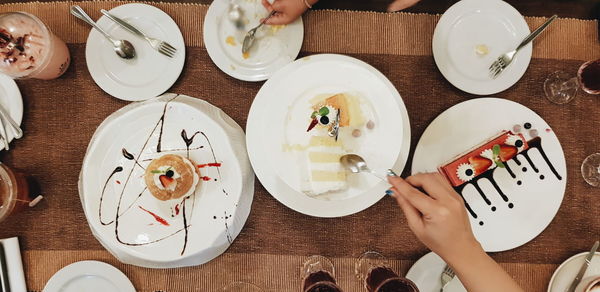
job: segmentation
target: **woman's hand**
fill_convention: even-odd
[[[390,12],[394,12],[402,10],[410,7],[414,5],[420,1],[421,0],[394,0],[388,7],[388,11]]]
[[[405,180],[398,177],[390,177],[389,181],[393,186],[393,196],[397,201],[406,216],[409,227],[424,244],[437,254],[448,261],[456,257],[461,257],[474,251],[482,251],[481,247],[473,235],[468,217],[464,205],[463,199],[454,190],[442,175],[434,173],[412,175]]]
[[[262,5],[270,12],[274,11],[278,12],[270,18],[270,19],[266,21],[266,24],[273,25],[279,25],[288,24],[294,21],[302,15],[308,8],[304,0],[276,0],[271,4],[266,0],[262,0]],[[307,4],[311,5],[315,4],[319,0],[307,0]]]

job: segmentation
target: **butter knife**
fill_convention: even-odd
[[[577,286],[581,281],[590,264],[592,259],[600,244],[600,241],[596,241],[589,253],[587,255],[584,262],[579,271],[577,275],[567,290],[567,292],[573,292]]]
[[[2,292],[10,292],[10,286],[8,278],[8,271],[6,261],[6,256],[4,248],[2,242],[0,242],[0,270],[1,268],[0,277],[0,287]]]

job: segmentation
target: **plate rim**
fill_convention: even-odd
[[[266,80],[273,76],[276,72],[297,59],[302,47],[304,40],[304,25],[302,17],[300,17],[290,25],[299,25],[301,29],[298,44],[294,44],[297,46],[297,51],[289,62],[280,66],[269,72],[265,68],[265,72],[259,75],[248,75],[242,74],[237,70],[232,70],[225,62],[221,62],[221,60],[230,60],[227,57],[218,46],[214,39],[218,41],[218,37],[216,31],[216,20],[219,16],[218,15],[219,9],[224,9],[219,6],[224,5],[225,1],[213,1],[208,8],[203,24],[203,40],[208,54],[212,62],[223,72],[229,76],[242,81],[254,82],[258,82]]]
[[[551,288],[556,278],[560,272],[567,264],[576,259],[580,257],[585,257],[590,252],[580,252],[570,257],[561,263],[555,270],[550,280],[548,285],[547,292],[552,292]],[[600,258],[600,254],[598,253],[597,253],[593,256],[597,257],[596,256]]]
[[[11,78],[4,74],[0,74],[0,84],[6,91],[7,96],[5,100],[7,104],[6,109],[11,118],[20,126],[22,125],[22,121],[24,112],[23,100],[22,95],[18,86],[16,82]],[[12,131],[8,130],[6,132],[9,145],[14,138]],[[4,150],[4,146],[5,144],[4,140],[0,140],[0,150]]]
[[[46,284],[43,289],[44,292],[62,291],[58,290],[71,280],[79,276],[83,276],[88,275],[85,269],[97,269],[100,273],[95,275],[107,275],[112,277],[102,277],[104,278],[118,281],[119,288],[126,289],[121,292],[126,292],[128,291],[135,292],[136,290],[130,279],[120,270],[112,265],[101,261],[93,260],[84,260],[71,263],[61,268],[53,275],[51,277]],[[111,281],[113,284],[117,283]]]
[[[462,0],[455,3],[443,13],[435,27],[432,39],[432,51],[435,63],[438,70],[448,82],[458,89],[465,92],[476,95],[492,95],[506,90],[515,85],[523,76],[527,70],[532,57],[532,42],[521,49],[517,56],[522,56],[523,62],[522,68],[518,68],[517,74],[510,80],[506,81],[506,84],[495,88],[489,88],[489,83],[483,83],[480,81],[474,81],[462,77],[454,72],[449,72],[445,63],[440,55],[446,55],[444,51],[446,47],[442,42],[443,36],[441,35],[445,25],[456,15],[464,14],[464,9],[472,7],[474,8],[489,5],[500,5],[512,10],[520,16],[515,24],[530,33],[529,27],[524,17],[518,10],[508,3],[501,0],[488,0],[484,1],[474,0]]]
[[[335,204],[336,208],[324,208],[320,211],[315,211],[313,207],[294,205],[287,200],[285,195],[275,194],[275,186],[271,185],[266,178],[275,170],[259,157],[257,153],[259,147],[254,145],[255,136],[260,134],[255,134],[262,126],[258,113],[258,103],[261,102],[261,97],[271,84],[304,64],[303,62],[325,62],[329,61],[346,62],[361,67],[376,76],[390,91],[400,110],[404,137],[394,167],[398,171],[403,171],[406,167],[410,148],[411,134],[410,121],[405,103],[398,90],[387,77],[373,66],[359,59],[345,55],[337,54],[316,54],[301,58],[288,64],[273,75],[259,90],[253,102],[249,112],[246,127],[246,141],[249,157],[257,178],[273,198],[285,206],[295,211],[309,216],[323,218],[333,218],[351,215],[362,211],[372,206],[385,197],[384,191],[389,187],[381,182],[375,185],[367,192],[346,200],[325,201],[313,198],[315,204],[321,205],[330,204]],[[341,208],[339,203],[353,199],[362,198],[370,195],[371,199],[360,205],[356,204]],[[284,182],[282,183],[290,189],[299,193]],[[269,169],[268,172],[262,169]]]
[[[127,3],[115,7],[109,10],[109,12],[117,14],[124,12],[128,13],[134,11],[145,18],[145,12],[149,12],[163,14],[170,23],[177,31],[173,31],[177,39],[184,45],[177,48],[178,52],[176,56],[172,61],[178,60],[178,63],[172,64],[173,72],[178,72],[169,79],[167,75],[157,80],[165,80],[165,82],[153,87],[149,86],[144,88],[144,94],[139,94],[140,88],[136,88],[120,85],[116,85],[111,79],[104,76],[105,71],[100,68],[99,62],[89,62],[96,59],[92,55],[90,43],[97,42],[103,38],[101,34],[92,28],[89,33],[86,41],[85,52],[86,66],[90,75],[98,87],[99,87],[106,93],[118,99],[129,101],[141,101],[150,99],[161,95],[169,90],[177,81],[181,75],[185,64],[186,54],[185,40],[178,25],[171,16],[159,8],[155,6],[143,3]],[[112,23],[106,16],[102,15],[96,23],[101,26],[107,23]],[[152,89],[145,89],[150,87]]]

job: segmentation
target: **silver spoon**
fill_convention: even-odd
[[[10,116],[5,108],[0,104],[0,118],[5,121],[8,121],[11,130],[15,139],[19,139],[23,137],[23,132],[22,130],[16,122]]]
[[[353,173],[359,173],[364,172],[369,173],[381,179],[382,180],[387,182],[387,178],[381,175],[370,169],[365,161],[361,156],[354,154],[345,154],[340,159],[340,163],[348,170]],[[387,176],[397,176],[390,168],[387,172]]]
[[[245,37],[243,42],[242,51],[244,54],[248,52],[254,43],[255,39],[255,34],[258,29],[262,26],[263,26],[266,21],[274,15],[275,15],[276,11],[274,9],[268,16],[261,21],[259,25],[249,31],[248,32]]]
[[[231,22],[233,23],[238,30],[243,30],[245,26],[245,24],[243,20],[244,13],[239,4],[235,4],[232,0],[229,5],[228,17]]]
[[[113,48],[117,55],[125,59],[131,59],[136,56],[135,49],[129,41],[125,40],[117,40],[113,39],[110,35],[97,25],[85,12],[79,5],[73,5],[70,10],[71,14],[80,19],[84,21],[93,27],[106,37],[113,46]]]

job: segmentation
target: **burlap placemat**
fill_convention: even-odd
[[[19,236],[23,247],[28,286],[31,290],[41,290],[51,275],[66,264],[83,259],[98,259],[114,264],[126,273],[139,291],[215,291],[231,280],[244,280],[256,283],[271,291],[299,291],[299,267],[305,256],[318,253],[330,257],[336,263],[339,280],[347,291],[365,291],[352,275],[354,258],[367,249],[379,250],[389,257],[399,272],[405,273],[412,263],[428,251],[411,233],[399,209],[388,197],[363,212],[342,218],[328,219],[313,218],[296,213],[277,202],[257,183],[252,212],[244,229],[226,254],[201,267],[166,270],[144,269],[120,264],[101,247],[90,232],[78,198],[77,179],[86,147],[96,127],[106,116],[128,103],[110,97],[94,84],[85,65],[84,43],[90,28],[67,13],[72,2],[28,3],[0,5],[0,11],[24,10],[37,14],[62,38],[69,42],[73,63],[64,76],[54,81],[18,80],[23,96],[25,112],[23,126],[26,137],[13,143],[14,149],[3,155],[3,161],[26,171],[38,179],[47,198],[41,206],[13,217],[0,225],[0,237]],[[514,250],[493,255],[529,291],[545,291],[552,272],[558,264],[573,254],[587,250],[593,241],[600,237],[600,206],[596,204],[600,190],[590,187],[580,178],[579,165],[588,154],[599,151],[600,110],[598,97],[581,94],[570,104],[563,106],[551,105],[543,96],[542,84],[547,75],[559,69],[574,74],[583,60],[600,58],[600,47],[597,40],[596,22],[561,18],[536,42],[530,67],[519,83],[496,96],[523,103],[544,117],[557,134],[565,151],[569,179],[563,204],[557,216],[546,230],[531,242]],[[399,90],[407,106],[411,122],[413,148],[422,132],[434,117],[450,106],[473,97],[454,88],[441,75],[433,62],[430,46],[432,33],[439,16],[339,11],[314,11],[305,16],[305,39],[302,55],[313,53],[345,53],[363,60],[382,71]],[[181,28],[188,46],[185,70],[171,91],[205,99],[221,108],[244,127],[251,102],[261,84],[238,81],[221,73],[210,60],[202,43],[202,23],[207,7],[202,5],[154,3],[174,18]],[[100,8],[110,8],[123,2],[84,2],[79,4],[96,18]],[[543,19],[526,18],[531,26],[537,26]]]

